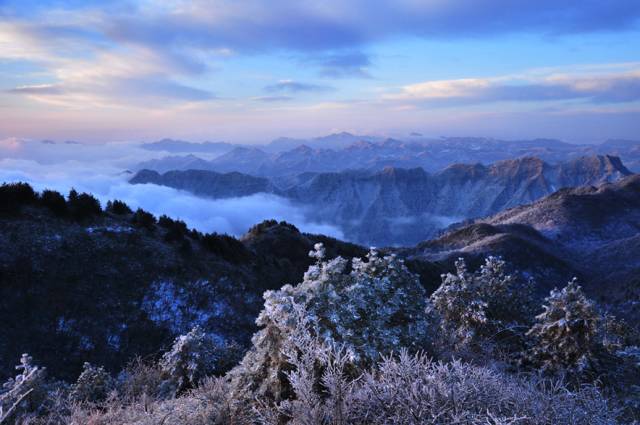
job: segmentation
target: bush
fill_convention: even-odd
[[[41,193],[40,200],[41,204],[51,210],[55,214],[59,216],[64,216],[67,212],[67,204],[65,199],[63,195],[57,191],[49,190],[45,190]]]
[[[20,365],[16,366],[16,370],[21,370],[20,374],[4,383],[0,392],[0,423],[8,423],[12,420],[16,423],[21,423],[20,419],[25,417],[32,413],[37,413],[41,408],[43,401],[46,396],[45,381],[45,369],[32,364],[32,358],[27,354],[23,354],[20,360]]]
[[[15,213],[23,206],[37,202],[38,198],[37,194],[29,184],[21,182],[16,183],[5,183],[0,186],[0,213]]]
[[[179,251],[182,256],[186,257],[190,257],[193,253],[193,248],[190,241],[187,239],[183,239],[180,244]]]
[[[610,407],[607,401],[595,387],[586,386],[572,392],[560,382],[505,375],[496,371],[455,361],[450,363],[434,362],[423,354],[409,355],[405,350],[396,356],[384,356],[379,363],[355,379],[350,378],[345,372],[349,361],[343,350],[327,347],[320,340],[310,344],[306,341],[289,358],[295,369],[287,374],[294,392],[292,399],[273,404],[264,401],[259,411],[263,423],[272,424],[453,424],[615,424],[617,412]],[[307,349],[317,353],[309,356]]]
[[[257,321],[262,328],[252,339],[253,346],[239,365],[224,377],[212,378],[236,362],[241,351],[236,345],[217,344],[198,327],[179,337],[157,365],[134,363],[120,375],[116,388],[119,394],[95,405],[76,403],[69,413],[45,416],[40,424],[203,424],[220,423],[247,424],[386,424],[541,424],[605,424],[632,423],[639,418],[640,351],[625,326],[609,316],[602,317],[573,281],[562,292],[554,289],[528,335],[537,345],[528,353],[531,363],[544,368],[549,358],[561,373],[583,363],[580,356],[586,354],[590,367],[596,367],[602,381],[577,385],[552,375],[511,373],[488,361],[485,366],[459,361],[433,361],[423,349],[430,348],[430,322],[424,290],[412,273],[394,256],[381,257],[373,249],[365,261],[355,258],[350,263],[340,257],[326,262],[324,247],[318,243],[309,254],[317,262],[309,268],[300,284],[265,293],[265,307]],[[480,343],[496,329],[533,318],[526,308],[507,304],[529,299],[526,284],[520,286],[516,278],[504,272],[505,263],[490,257],[479,271],[470,274],[460,261],[456,275],[447,275],[428,309],[441,315],[443,329],[453,332],[455,341],[473,340]],[[88,392],[108,387],[104,370],[85,366]],[[464,316],[464,303],[474,303],[473,316]]]
[[[133,215],[132,219],[132,223],[137,226],[145,228],[153,231],[156,221],[155,217],[150,213],[140,208],[138,208]]]
[[[203,425],[218,424],[253,425],[257,423],[251,404],[243,402],[235,398],[228,382],[223,378],[208,378],[203,381],[201,386],[187,393],[183,397],[160,400],[144,397],[129,403],[114,401],[105,405],[100,409],[89,409],[81,405],[72,411],[70,415],[56,424],[65,425],[69,424],[76,425],[92,424],[109,425],[129,425],[133,424],[146,425],[166,424],[181,425]]]
[[[119,398],[124,401],[131,403],[143,397],[149,397],[153,399],[159,399],[168,394],[163,394],[164,374],[157,363],[145,362],[141,358],[136,358],[119,374],[116,382]]]
[[[253,226],[248,230],[247,235],[253,236],[257,236],[261,234],[265,233],[272,228],[279,226],[287,228],[296,233],[300,233],[298,228],[292,224],[282,221],[278,223],[278,221],[274,219],[269,219],[264,221]]]
[[[106,400],[109,394],[114,388],[114,380],[107,371],[102,367],[96,367],[85,361],[81,374],[76,382],[73,386],[69,396],[71,400],[79,402],[89,402],[94,403]]]
[[[102,209],[98,200],[90,194],[84,193],[79,194],[75,189],[72,189],[69,194],[68,199],[68,208],[76,220],[84,220],[102,214]]]
[[[201,243],[206,250],[215,254],[228,261],[235,263],[239,263],[246,260],[249,255],[245,246],[240,241],[233,237],[226,235],[213,233],[201,235],[200,239]]]
[[[168,242],[178,242],[184,240],[185,235],[188,234],[189,230],[185,222],[179,220],[175,220],[165,215],[161,215],[158,220],[158,225],[168,230],[167,231],[163,239]]]
[[[175,392],[179,393],[191,388],[195,388],[205,377],[225,372],[241,358],[241,348],[235,344],[217,343],[211,337],[207,336],[201,328],[196,326],[188,334],[179,336],[175,341],[171,349],[163,355],[159,363],[160,369],[168,380],[167,385],[175,385]]]
[[[123,215],[130,214],[133,212],[129,206],[125,202],[118,200],[109,200],[106,205],[106,211],[118,215]]]

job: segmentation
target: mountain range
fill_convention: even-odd
[[[292,176],[306,172],[335,172],[357,169],[380,171],[386,167],[411,168],[420,167],[432,172],[440,170],[454,163],[481,163],[487,165],[498,161],[529,156],[534,156],[550,163],[564,162],[584,156],[603,155],[618,155],[632,171],[640,172],[640,142],[628,140],[609,140],[597,145],[566,143],[558,140],[542,139],[510,141],[481,138],[457,138],[427,139],[419,137],[410,137],[405,140],[353,135],[346,132],[313,139],[278,139],[267,145],[241,145],[223,144],[225,149],[219,149],[217,157],[207,160],[194,155],[201,152],[202,144],[193,144],[193,149],[188,150],[188,142],[180,142],[180,152],[168,147],[165,151],[172,154],[164,158],[140,163],[134,169],[150,169],[158,171],[197,169],[221,172],[235,171],[287,181]],[[171,143],[160,141],[158,146],[165,146]],[[176,153],[190,153],[187,155],[176,155]]]
[[[227,151],[233,148],[235,145],[224,142],[200,142],[202,143],[183,141],[166,138],[155,142],[145,143],[140,145],[143,149],[151,151],[159,151],[177,153],[191,152],[210,153],[219,153]]]
[[[277,179],[271,180],[239,173],[221,173],[201,170],[171,171],[163,174],[148,170],[140,171],[129,181],[134,184],[152,183],[189,191],[197,195],[218,198],[244,196],[260,192],[271,193],[285,197],[306,208],[310,220],[339,226],[348,240],[367,245],[411,245],[434,236],[441,230],[454,223],[495,213],[515,206],[532,202],[561,188],[596,184],[614,181],[632,174],[616,156],[591,156],[551,165],[538,158],[527,157],[497,162],[487,166],[480,164],[455,164],[435,173],[430,173],[421,168],[408,169],[387,167],[380,171],[363,170],[321,173],[303,173],[285,180]]]

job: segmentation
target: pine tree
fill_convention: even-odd
[[[449,273],[442,276],[443,281],[441,285],[430,297],[430,307],[439,317],[442,334],[455,349],[466,348],[474,344],[485,342],[506,331],[512,331],[528,321],[532,314],[531,282],[518,279],[515,274],[507,274],[506,264],[501,258],[489,256],[479,270],[474,273],[469,272],[463,257],[455,262],[456,274]]]
[[[381,256],[372,248],[365,261],[358,258],[352,259],[350,271],[348,261],[340,257],[328,261],[324,259],[325,251],[322,244],[317,244],[309,255],[316,260],[304,275],[303,281],[296,286],[286,285],[277,291],[266,291],[265,296],[265,306],[256,323],[263,327],[252,339],[254,347],[245,357],[241,365],[232,372],[240,387],[249,387],[258,393],[282,399],[290,389],[285,376],[291,365],[289,361],[292,357],[290,343],[297,340],[293,347],[311,345],[303,342],[313,338],[320,342],[313,346],[339,346],[348,357],[351,367],[358,368],[373,364],[384,355],[403,347],[414,353],[429,347],[430,328],[426,311],[427,298],[417,276],[409,271],[402,261],[394,256]],[[310,356],[320,356],[321,352],[311,352]]]
[[[584,294],[575,277],[566,287],[561,290],[555,289],[551,291],[550,296],[545,299],[544,311],[536,317],[536,323],[526,334],[534,340],[534,344],[528,353],[528,360],[548,371],[559,372],[564,371],[582,371],[590,365],[593,357],[593,350],[600,320],[594,305]]]

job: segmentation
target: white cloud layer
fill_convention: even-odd
[[[536,72],[532,70],[530,74],[501,76],[489,78],[474,78],[447,80],[427,81],[403,86],[399,93],[387,95],[385,99],[390,100],[422,103],[431,107],[440,105],[451,106],[497,102],[520,102],[565,101],[570,100],[586,102],[593,104],[636,102],[640,100],[640,64],[633,62],[618,65],[602,72],[579,73],[563,72]]]
[[[105,149],[103,144],[100,152],[96,151],[96,145],[79,150],[78,145],[44,145],[44,152],[37,149],[38,145],[30,146],[26,151],[20,141],[13,139],[0,141],[0,182],[28,182],[37,190],[50,189],[57,190],[65,194],[72,188],[82,192],[92,193],[104,205],[108,200],[117,199],[123,200],[133,208],[141,207],[157,216],[163,214],[184,220],[188,226],[206,232],[226,233],[236,236],[243,234],[253,225],[266,219],[284,220],[295,225],[303,232],[320,233],[339,238],[344,236],[335,226],[307,221],[305,209],[293,205],[286,199],[270,194],[260,194],[244,197],[216,200],[197,197],[187,192],[152,184],[132,185],[126,180],[132,176],[124,172],[123,166],[133,160],[130,153],[142,150],[132,145],[118,144],[110,151],[111,155],[99,160],[93,159],[92,155],[103,153]],[[48,151],[49,157],[45,162]]]

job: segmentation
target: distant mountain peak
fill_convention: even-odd
[[[302,153],[310,153],[314,151],[315,150],[307,145],[303,144],[293,149],[291,152]]]
[[[354,150],[369,149],[375,147],[374,143],[368,141],[362,140],[360,140],[353,143],[346,147],[346,150]]]

